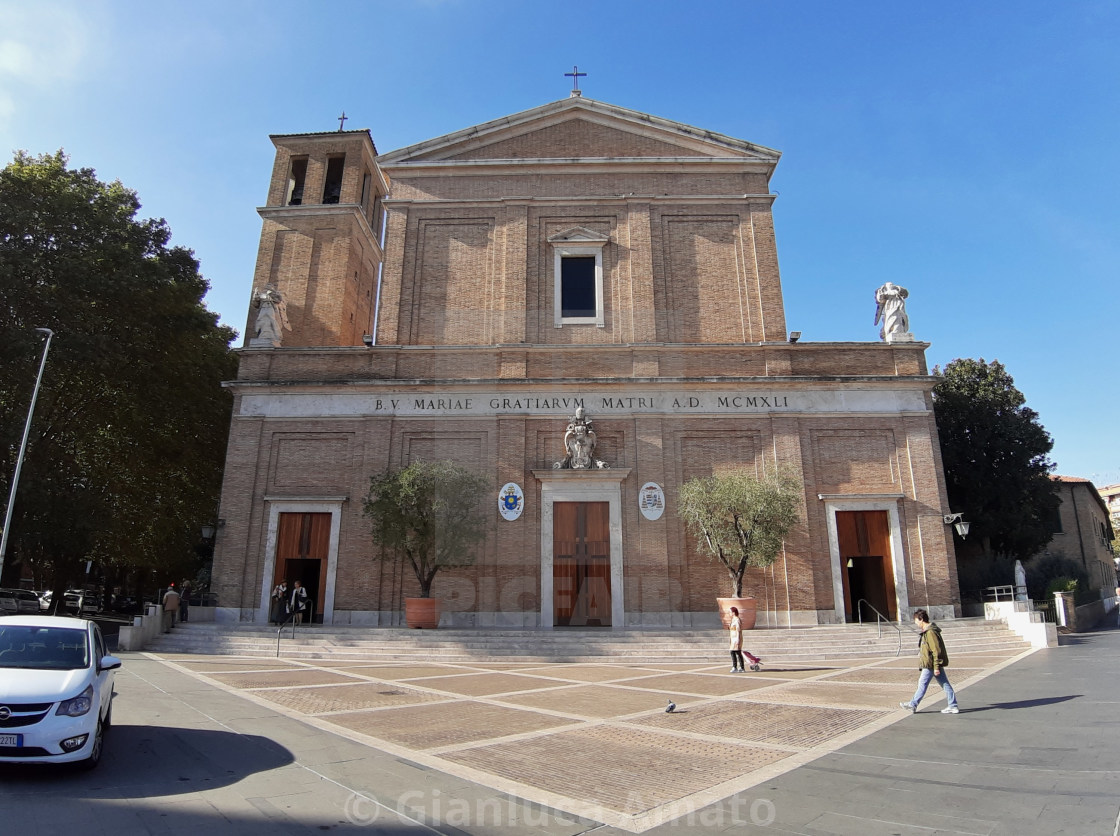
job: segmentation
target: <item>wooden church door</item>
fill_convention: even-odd
[[[553,589],[555,626],[611,626],[609,502],[556,502],[553,507],[554,517]]]

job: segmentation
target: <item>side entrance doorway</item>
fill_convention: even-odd
[[[303,619],[323,623],[325,576],[329,552],[332,514],[328,513],[289,513],[279,513],[277,529],[276,554],[273,587],[282,580],[287,580],[289,591],[297,579],[306,590],[310,612]]]
[[[553,506],[553,578],[554,626],[591,626],[608,627],[612,626],[610,515],[609,502],[556,502]]]
[[[839,546],[846,619],[850,622],[858,622],[862,613],[862,621],[876,621],[875,609],[891,621],[898,621],[897,606],[891,550],[890,520],[887,511],[877,510],[860,511],[837,511],[836,516],[836,530]]]

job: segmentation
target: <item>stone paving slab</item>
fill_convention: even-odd
[[[311,669],[293,669],[289,671],[264,671],[252,673],[210,673],[209,677],[237,689],[249,689],[317,685],[321,684],[353,682],[353,678],[341,675],[330,671]]]
[[[204,673],[211,672],[254,671],[269,670],[294,670],[300,667],[280,660],[270,661],[238,660],[230,661],[228,657],[220,659],[210,659],[202,661],[178,660],[176,663],[190,670]]]
[[[659,693],[591,684],[520,695],[501,697],[501,702],[532,708],[539,708],[587,718],[609,718],[634,714],[645,711],[662,710],[667,706],[668,698]],[[677,704],[684,706],[700,698],[682,696],[674,699]]]
[[[464,673],[478,673],[474,668],[464,668],[447,665],[371,665],[367,664],[362,666],[345,667],[345,673],[354,675],[367,676],[385,680],[402,680],[441,676],[456,675]]]
[[[525,669],[520,673],[527,673],[544,677],[549,677],[569,681],[596,682],[627,679],[635,677],[635,669],[625,666],[615,665],[581,664],[570,664],[566,665],[550,665],[542,667]],[[649,673],[657,672],[650,669]]]
[[[782,684],[766,690],[761,698],[768,701],[806,705],[821,705],[875,709],[895,709],[900,701],[912,696],[917,680],[915,676],[909,685],[864,684],[814,681]],[[925,701],[930,702],[942,693],[939,687],[936,692],[931,689]]]
[[[545,790],[631,816],[725,781],[732,773],[757,769],[785,757],[783,752],[731,743],[716,743],[659,734],[649,731],[609,726],[599,726],[502,744],[484,746],[448,754],[446,759],[506,778],[519,781],[528,779]],[[611,765],[607,768],[587,769],[587,755],[593,752],[596,762]]]
[[[426,702],[447,701],[445,697],[392,684],[378,683],[364,683],[270,690],[259,694],[262,698],[301,713],[310,715],[361,709],[381,708]]]
[[[429,688],[469,696],[481,696],[563,686],[562,683],[537,677],[503,673],[466,673],[461,675],[430,677],[415,680],[415,684]]]
[[[470,701],[460,701],[374,711],[332,715],[326,718],[329,722],[370,736],[422,750],[447,747],[494,738],[499,735],[512,735],[554,728],[568,724],[572,721],[540,713]]]
[[[712,736],[717,738],[801,748],[819,745],[880,718],[888,712],[813,706],[801,706],[756,702],[722,701],[690,708],[687,712],[655,715],[628,722],[632,724],[667,730]]]
[[[728,674],[724,675],[677,673],[673,674],[630,679],[616,684],[632,688],[656,691],[674,699],[677,695],[725,696],[775,684],[771,680],[762,680],[750,674]]]
[[[877,667],[872,667],[840,672],[823,677],[817,682],[826,683],[836,682],[892,684],[908,685],[912,688],[916,686],[920,672],[916,668],[912,670]],[[950,672],[950,680],[957,679],[964,679],[980,670],[972,669],[953,668]]]

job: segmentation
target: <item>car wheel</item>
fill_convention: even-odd
[[[99,719],[92,744],[89,756],[84,760],[79,762],[80,768],[84,770],[92,770],[99,764],[101,757],[103,748],[105,724]]]

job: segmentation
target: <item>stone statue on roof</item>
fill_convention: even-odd
[[[876,309],[874,324],[882,323],[879,337],[887,342],[904,341],[913,341],[913,336],[910,332],[908,317],[904,301],[909,297],[907,289],[888,281],[875,291]]]

